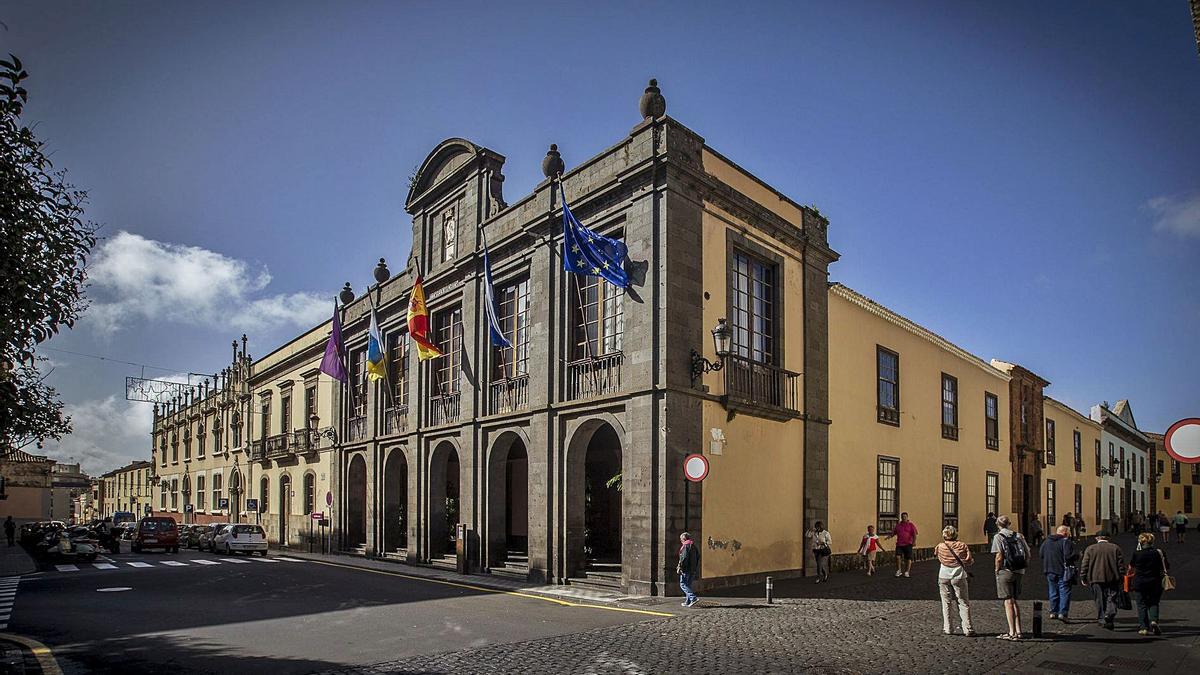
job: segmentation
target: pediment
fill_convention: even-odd
[[[488,152],[485,149],[465,139],[459,138],[451,138],[442,142],[429,154],[416,173],[406,200],[406,209],[412,212],[413,206],[425,194],[456,174],[475,159]]]

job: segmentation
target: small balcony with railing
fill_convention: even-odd
[[[614,393],[620,390],[623,353],[618,351],[607,354],[575,360],[567,364],[567,400],[574,400],[594,397]]]
[[[726,408],[773,419],[785,420],[801,416],[798,381],[801,374],[773,365],[733,354],[728,354],[723,365],[725,392],[723,400]]]
[[[490,414],[502,414],[515,412],[525,409],[528,404],[528,390],[529,378],[528,373],[510,378],[505,378],[492,382],[489,386],[488,410]]]
[[[959,428],[953,424],[942,423],[941,427],[942,431],[942,438],[944,439],[957,441],[959,437]]]
[[[287,459],[294,456],[295,451],[292,445],[292,433],[286,432],[267,437],[265,444],[265,451],[267,459],[278,460]]]
[[[251,441],[248,450],[249,461],[266,461],[265,445],[264,440],[260,439]]]
[[[435,426],[457,422],[461,414],[461,392],[451,392],[431,397],[429,401],[429,426]]]
[[[318,451],[320,447],[320,434],[316,429],[307,428],[293,431],[289,442],[292,454],[304,454]]]
[[[367,419],[365,415],[352,417],[347,420],[347,440],[352,442],[365,439],[367,436]]]
[[[408,429],[408,423],[409,405],[400,405],[384,410],[383,417],[384,428],[383,430],[386,435],[406,433]]]

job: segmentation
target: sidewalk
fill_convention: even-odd
[[[20,544],[10,547],[0,541],[0,576],[14,576],[37,572],[38,566]]]

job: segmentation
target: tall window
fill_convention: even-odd
[[[1192,463],[1191,466],[1191,482],[1194,484],[1200,484],[1200,463]]]
[[[221,508],[220,501],[222,497],[222,482],[223,478],[221,473],[215,473],[212,477],[212,509],[216,510]]]
[[[1127,473],[1126,466],[1126,461],[1125,450],[1123,446],[1120,449],[1119,458],[1120,468],[1119,472],[1120,478],[1125,478]]]
[[[1146,474],[1145,457],[1139,456],[1138,459],[1138,463],[1140,471],[1140,477],[1139,482],[1146,483]]]
[[[269,501],[269,480],[265,475],[260,482],[259,509],[260,512],[266,512]]]
[[[184,431],[183,448],[183,459],[188,462],[191,458],[191,430],[190,427]]]
[[[985,429],[986,447],[990,449],[999,450],[999,438],[998,399],[995,394],[985,392]]]
[[[1095,523],[1098,529],[1102,520],[1102,491],[1101,487],[1095,487]]]
[[[1097,439],[1095,442],[1095,476],[1101,476],[1102,458],[1101,441]]]
[[[293,431],[291,420],[292,416],[291,405],[291,393],[281,396],[280,402],[281,419],[280,432],[285,434]]]
[[[161,465],[166,466],[168,462],[167,447],[167,442],[164,434],[160,442],[160,447]]]
[[[449,207],[442,214],[441,224],[443,249],[442,250],[442,261],[445,262],[455,258],[457,251],[457,221],[454,207]]]
[[[171,481],[171,490],[170,494],[171,510],[178,510],[179,488],[179,482],[178,478],[173,478]]]
[[[232,417],[230,430],[232,447],[236,448],[242,446],[242,431],[240,414],[234,413]]]
[[[1083,494],[1082,485],[1078,484],[1074,484],[1074,507],[1073,516],[1077,519],[1082,517],[1083,503]]]
[[[385,399],[385,407],[402,406],[408,406],[408,391],[407,382],[409,363],[409,348],[407,335],[395,329],[388,337],[388,356],[387,365],[389,372],[388,380],[393,387],[391,395]]]
[[[1076,429],[1073,433],[1073,455],[1074,469],[1077,473],[1082,471],[1082,448],[1081,433]]]
[[[572,303],[575,321],[573,360],[609,355],[622,351],[624,323],[623,310],[623,290],[598,277],[573,275],[572,283],[576,285],[579,294]]]
[[[177,463],[179,459],[178,450],[179,447],[178,434],[176,433],[172,435],[171,451],[172,449],[172,462]]]
[[[1118,513],[1116,503],[1116,497],[1115,486],[1111,485],[1109,487],[1108,501],[1110,517]]]
[[[733,249],[732,290],[731,291],[733,313],[733,351],[737,356],[761,363],[775,364],[776,346],[775,301],[776,273],[774,265],[739,249]]]
[[[989,513],[998,514],[1000,501],[999,492],[999,474],[994,472],[987,472],[986,476],[985,495],[985,513]]]
[[[958,467],[943,465],[942,470],[942,500],[943,526],[958,526],[958,509],[959,501],[958,478]]]
[[[899,459],[879,457],[877,467],[877,531],[881,533],[889,533],[893,532],[899,517],[899,494],[900,490]]]
[[[1056,499],[1056,481],[1052,479],[1048,479],[1046,486],[1046,507],[1047,529],[1051,531],[1057,522]]]
[[[942,372],[941,381],[942,421],[942,437],[951,440],[957,440],[958,436],[958,383],[957,378]]]
[[[433,361],[435,395],[446,395],[460,392],[461,354],[463,337],[462,332],[462,312],[460,307],[449,310],[441,311],[434,315],[434,333],[435,343],[445,355]]]
[[[1115,447],[1114,443],[1110,441],[1108,451],[1108,466],[1110,471],[1115,469],[1117,460],[1116,456]]]
[[[1056,465],[1056,447],[1055,424],[1054,420],[1046,419],[1046,463],[1050,465]]]
[[[352,407],[351,418],[362,418],[366,417],[367,393],[366,352],[364,347],[350,353],[350,370],[348,374],[352,392],[351,403]]]
[[[206,478],[204,474],[198,474],[196,481],[197,509],[201,511],[206,510],[207,506]]]
[[[311,427],[313,418],[317,413],[317,388],[314,383],[313,385],[306,386],[304,394],[304,421],[303,419],[304,428],[307,429]]]
[[[501,347],[493,347],[493,380],[497,381],[527,375],[528,345],[528,279],[523,279],[498,289],[496,297],[497,307],[497,315],[502,333],[513,346],[509,348]]]
[[[260,399],[261,412],[260,419],[260,439],[265,440],[271,434],[271,414],[272,412],[271,397],[267,396]]]
[[[164,480],[161,485],[160,498],[160,509],[165,511],[167,509],[169,486],[169,482]]]
[[[198,430],[197,441],[197,458],[199,459],[204,457],[206,453],[206,443],[207,435],[205,430],[206,428],[204,424],[201,424]]]
[[[878,421],[889,424],[900,426],[899,355],[881,346],[877,346],[877,377],[878,381],[877,400]]]
[[[1170,479],[1172,484],[1177,484],[1181,483],[1181,470],[1180,463],[1173,459],[1170,460],[1171,466]]]
[[[1184,487],[1184,513],[1193,513],[1193,487],[1189,485]]]
[[[308,473],[304,476],[303,487],[303,495],[304,513],[309,514],[313,513],[315,509],[315,475],[312,473]]]

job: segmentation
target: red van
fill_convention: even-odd
[[[145,517],[138,521],[133,533],[131,548],[132,552],[139,553],[148,548],[161,548],[169,552],[178,553],[179,545],[178,527],[174,519],[169,517]]]

